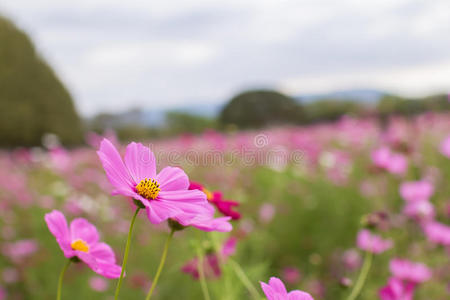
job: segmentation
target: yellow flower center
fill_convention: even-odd
[[[205,188],[203,188],[203,191],[206,195],[208,201],[212,201],[213,197],[213,196],[212,192]]]
[[[136,190],[138,194],[147,199],[150,200],[156,199],[161,189],[160,190],[160,186],[158,183],[155,179],[144,179],[136,186]]]
[[[77,239],[71,243],[71,248],[74,250],[76,250],[84,252],[88,252],[89,250],[89,245],[84,241],[80,239]]]

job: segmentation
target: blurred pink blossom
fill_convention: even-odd
[[[434,186],[428,181],[421,180],[419,181],[415,181],[405,182],[401,184],[399,189],[401,197],[407,202],[411,202],[428,201],[431,196],[433,195],[434,191]]]
[[[450,246],[450,226],[434,221],[431,221],[424,224],[423,228],[428,240],[434,243],[443,245],[444,246]]]
[[[109,285],[108,281],[101,277],[97,276],[94,276],[89,279],[89,285],[94,291],[103,292],[107,290]]]
[[[388,284],[379,291],[379,295],[381,300],[413,300],[414,288],[414,283],[408,283],[394,277],[389,279]]]
[[[360,253],[355,249],[349,249],[343,253],[342,260],[346,269],[353,270],[355,270],[359,268],[361,264],[361,260],[362,261]]]
[[[389,266],[390,270],[394,277],[408,282],[417,283],[421,283],[426,281],[430,279],[432,275],[431,271],[425,264],[421,263],[416,263],[406,260],[396,258],[391,260]]]
[[[440,152],[447,157],[450,158],[450,135],[449,135],[441,142],[440,147]]]
[[[8,267],[3,269],[2,276],[4,282],[10,284],[15,283],[19,281],[19,273],[16,268],[10,267]]]
[[[261,205],[259,212],[259,217],[261,222],[266,224],[270,222],[273,218],[275,214],[275,207],[273,204],[269,203],[263,203],[265,204]]]
[[[14,242],[6,243],[3,247],[3,254],[8,257],[12,260],[16,262],[18,262],[35,253],[38,249],[38,245],[36,241],[32,239],[23,239],[25,240],[21,240]]]
[[[380,236],[373,234],[368,230],[367,229],[363,229],[358,233],[357,238],[357,246],[362,250],[364,250],[372,253],[377,254],[381,253],[389,249],[393,246],[393,244],[391,240],[383,240]]]
[[[301,274],[298,268],[294,267],[285,267],[282,271],[282,277],[284,281],[292,285],[294,285],[298,284],[301,278]]]

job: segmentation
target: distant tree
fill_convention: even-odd
[[[217,122],[213,119],[201,116],[180,112],[175,111],[171,111],[166,114],[166,129],[169,134],[192,133],[201,133],[208,129],[213,129],[217,127]]]
[[[400,115],[411,116],[416,114],[421,113],[427,110],[425,103],[422,99],[412,99],[404,98],[399,96],[391,95],[387,95],[381,98],[377,104],[377,110],[381,117],[384,117],[395,114]]]
[[[42,136],[46,133],[53,133],[59,136],[62,142],[69,145],[75,144],[82,141],[81,122],[74,108],[71,96],[52,70],[37,53],[31,41],[25,33],[18,29],[8,20],[0,16],[0,146],[10,147],[15,146],[30,146],[40,144]]]
[[[308,123],[314,123],[326,121],[333,121],[338,119],[344,115],[359,115],[363,113],[366,109],[363,105],[353,100],[331,99],[321,99],[305,104],[304,105],[304,109],[305,117]]]
[[[223,126],[234,125],[240,128],[259,128],[271,125],[290,124],[301,123],[303,120],[302,106],[293,99],[278,92],[269,90],[255,90],[241,93],[233,98],[223,109],[220,114],[219,120]]]

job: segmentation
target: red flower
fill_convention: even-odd
[[[225,216],[230,216],[233,220],[237,220],[241,218],[241,214],[238,212],[233,210],[233,207],[236,207],[240,205],[238,202],[229,200],[224,200],[221,191],[216,191],[212,192],[208,190],[202,185],[199,183],[194,182],[190,182],[189,190],[199,190],[205,193],[209,202],[215,205],[220,212]]]

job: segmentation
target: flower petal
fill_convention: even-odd
[[[268,299],[269,300],[277,300],[276,295],[276,294],[273,290],[271,286],[263,282],[260,282],[261,287],[264,293]]]
[[[93,256],[98,260],[101,260],[110,263],[116,263],[116,260],[114,252],[110,246],[105,243],[98,243],[96,244],[95,244],[90,248],[89,253]]]
[[[275,277],[271,277],[269,281],[269,285],[273,288],[274,291],[283,295],[287,295],[287,291],[284,284],[283,283],[280,279]]]
[[[168,191],[187,190],[190,184],[188,177],[185,172],[181,169],[177,167],[166,167],[157,174],[156,179],[160,185],[162,191]]]
[[[117,150],[111,142],[107,139],[103,139],[100,145],[100,149],[97,153],[102,163],[103,167],[110,182],[117,190],[126,190],[133,189],[136,184],[133,180],[125,166],[120,155]]]
[[[148,205],[146,205],[146,210],[148,218],[152,224],[158,224],[166,220],[175,216],[183,213],[183,211],[178,208],[177,207],[177,206],[170,203],[166,203],[161,201],[150,201]]]
[[[75,251],[77,257],[85,263],[94,271],[96,271],[98,267],[98,264],[96,259],[90,253],[79,251]]]
[[[82,218],[78,218],[76,219],[75,219],[71,222],[70,227],[71,241],[76,241],[74,240],[80,239],[84,241],[91,247],[97,243],[99,239],[99,235],[95,226],[88,222],[86,219]]]
[[[156,162],[155,157],[152,151],[148,148],[139,143],[132,142],[128,145],[126,149],[126,153],[124,159],[126,167],[133,180],[137,184],[142,180],[146,178],[155,178],[156,174]]]
[[[297,290],[295,290],[290,292],[289,291],[288,298],[286,299],[291,300],[314,300],[311,295],[305,292]]]
[[[70,235],[69,230],[65,216],[61,212],[57,210],[53,210],[52,212],[45,215],[45,220],[50,231],[55,237],[57,242],[59,245],[65,256],[65,257],[69,258],[75,255],[73,250],[71,248],[70,243]]]

